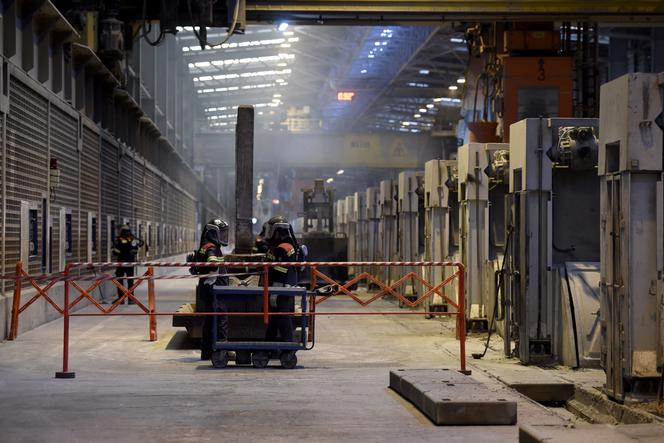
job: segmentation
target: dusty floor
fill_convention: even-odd
[[[54,321],[20,336],[16,341],[0,343],[0,442],[83,442],[289,441],[295,439],[306,441],[517,441],[518,426],[488,427],[435,427],[418,411],[387,388],[390,368],[458,367],[458,343],[454,338],[451,320],[427,320],[420,316],[318,317],[318,343],[313,351],[299,353],[299,366],[293,370],[284,370],[275,365],[265,369],[231,366],[219,371],[199,359],[197,350],[180,347],[184,333],[170,327],[171,317],[159,318],[159,342],[148,342],[146,317],[81,317],[72,319],[71,369],[77,372],[74,380],[54,379],[54,374],[61,366],[62,320]],[[193,297],[193,280],[157,282],[158,309],[171,310]],[[519,424],[560,424],[571,418],[524,399],[519,404]],[[491,383],[498,383],[481,368],[509,371],[512,364],[499,357],[500,342],[484,361],[472,362],[473,376]],[[360,309],[347,300],[327,300],[319,310]],[[468,338],[468,355],[482,350],[481,337]],[[372,310],[397,310],[394,304],[380,300]],[[588,378],[593,384],[598,378],[597,370],[575,375]],[[136,311],[135,306],[122,306],[121,310]]]

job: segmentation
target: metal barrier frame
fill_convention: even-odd
[[[150,342],[157,340],[156,316],[262,316],[266,325],[270,316],[295,314],[269,311],[269,298],[268,275],[271,267],[286,267],[309,268],[311,275],[310,290],[315,290],[318,280],[338,286],[334,294],[319,295],[312,292],[308,311],[301,313],[309,318],[309,341],[311,341],[315,328],[315,316],[320,315],[455,315],[457,319],[456,326],[456,337],[459,341],[460,371],[467,375],[465,343],[466,338],[465,311],[465,268],[461,262],[240,262],[223,262],[222,267],[246,270],[238,274],[164,275],[155,275],[154,267],[188,268],[194,266],[199,267],[220,268],[220,263],[162,262],[134,262],[69,263],[61,274],[30,276],[23,269],[22,262],[17,262],[15,276],[1,276],[1,278],[15,281],[10,334],[9,339],[13,341],[17,336],[19,315],[41,296],[63,316],[63,354],[62,371],[56,372],[56,378],[75,378],[75,373],[69,370],[69,337],[71,317],[100,316],[148,316]],[[260,269],[263,277],[263,312],[156,312],[155,280],[196,279],[252,273],[250,269]],[[345,295],[364,307],[388,294],[398,299],[409,307],[418,307],[432,294],[437,294],[449,302],[457,312],[396,311],[362,312],[355,311],[335,312],[316,312],[316,306],[334,295]],[[432,284],[411,271],[391,284],[385,284],[373,275],[365,271],[342,284],[335,281],[318,269],[324,267],[352,267],[456,267],[457,271],[437,285]],[[140,276],[128,277],[77,275],[72,274],[72,270],[88,268],[135,267],[147,267],[146,272]],[[98,303],[90,293],[108,279],[124,293],[107,309]],[[398,291],[398,287],[411,278],[415,278],[426,287],[426,292],[415,300],[410,300]],[[375,284],[381,289],[365,301],[349,289],[362,280]],[[48,296],[48,291],[56,282],[64,282],[64,299],[62,308]],[[134,297],[133,292],[144,280],[148,283],[148,307],[144,305]],[[457,277],[459,281],[457,303],[450,299],[441,290]],[[31,299],[21,306],[21,287],[24,282],[28,282],[38,291]],[[86,298],[97,308],[99,312],[72,313],[71,309]],[[132,300],[143,312],[114,312],[125,298]],[[71,286],[81,294],[70,304]],[[117,279],[135,280],[128,290]],[[76,282],[91,281],[91,285],[85,289]],[[43,287],[38,286],[39,281],[49,282]]]

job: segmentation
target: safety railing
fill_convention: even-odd
[[[464,279],[465,273],[463,264],[456,262],[303,262],[292,263],[270,262],[224,262],[223,267],[230,272],[195,275],[187,274],[174,274],[155,275],[154,268],[188,268],[192,266],[203,268],[219,268],[219,263],[157,262],[135,263],[70,263],[61,274],[31,276],[25,272],[20,261],[16,266],[16,275],[1,277],[14,281],[14,292],[9,340],[17,338],[19,317],[28,307],[41,297],[63,316],[63,359],[62,370],[56,373],[56,378],[74,378],[74,373],[69,370],[69,341],[71,317],[114,316],[148,316],[150,341],[157,340],[157,316],[262,316],[266,325],[270,316],[294,315],[294,313],[271,312],[269,306],[269,270],[273,267],[287,267],[307,268],[310,273],[310,299],[307,310],[300,314],[308,317],[310,328],[309,336],[312,341],[316,316],[360,315],[441,315],[456,316],[456,337],[459,341],[460,371],[467,374],[465,345],[466,331],[465,320]],[[195,279],[234,276],[244,276],[257,273],[262,276],[263,302],[261,312],[184,312],[156,311],[155,280]],[[315,311],[318,305],[334,296],[347,296],[363,308],[389,294],[408,307],[417,307],[422,305],[426,299],[435,294],[445,299],[452,310],[445,312],[428,312],[420,310],[378,311]],[[427,281],[415,272],[410,271],[390,284],[383,282],[373,274],[365,271],[345,282],[338,282],[324,273],[320,268],[362,267],[362,269],[432,267],[455,267],[456,271],[442,282],[434,283]],[[76,275],[75,270],[143,266],[147,270],[141,275],[133,277],[118,277],[111,275]],[[90,294],[105,281],[109,281],[123,293],[107,309],[97,302]],[[420,282],[426,290],[416,298],[410,299],[398,289],[410,279],[414,279]],[[376,285],[380,289],[375,293],[370,293],[364,298],[351,288],[363,281]],[[64,283],[62,307],[47,293],[58,281]],[[21,289],[26,282],[37,291],[27,302],[21,304]],[[458,278],[458,292],[456,301],[447,296],[443,288]],[[137,299],[134,292],[143,282],[147,282],[147,306]],[[117,311],[118,306],[126,299],[133,301],[140,312]],[[86,312],[71,312],[82,300],[88,300],[97,310]],[[333,289],[331,293],[320,294],[314,291],[321,281]],[[70,302],[72,288],[80,294]],[[122,284],[121,280],[135,281],[127,288]],[[85,281],[92,282],[86,289],[80,283]],[[43,287],[38,282],[45,282]]]

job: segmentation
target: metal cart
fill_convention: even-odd
[[[312,349],[307,347],[308,322],[307,307],[307,292],[305,288],[289,287],[268,287],[269,295],[274,295],[291,297],[292,302],[289,311],[293,312],[294,319],[300,318],[299,326],[294,323],[293,338],[298,341],[287,342],[265,341],[266,326],[262,316],[228,316],[228,334],[227,341],[218,341],[218,328],[219,316],[213,316],[212,328],[213,340],[213,351],[211,359],[212,365],[216,368],[222,368],[226,367],[230,359],[229,351],[235,351],[235,365],[252,365],[257,368],[265,368],[271,359],[277,359],[281,362],[281,366],[287,369],[293,369],[297,364],[296,351]],[[263,312],[264,291],[263,287],[239,287],[215,286],[213,293],[213,312],[219,312],[219,303],[223,300],[228,312]],[[295,297],[301,297],[301,312],[295,312]]]

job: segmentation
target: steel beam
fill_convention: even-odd
[[[574,21],[637,22],[647,23],[664,21],[664,6],[660,0],[638,0],[627,2],[620,0],[613,0],[582,2],[568,0],[548,1],[526,0],[515,1],[493,0],[414,0],[408,1],[386,0],[357,0],[353,1],[337,0],[247,0],[247,20],[252,21],[264,21],[289,20],[298,23],[340,23],[355,24],[386,23],[439,22],[445,20],[493,20],[574,19]]]

